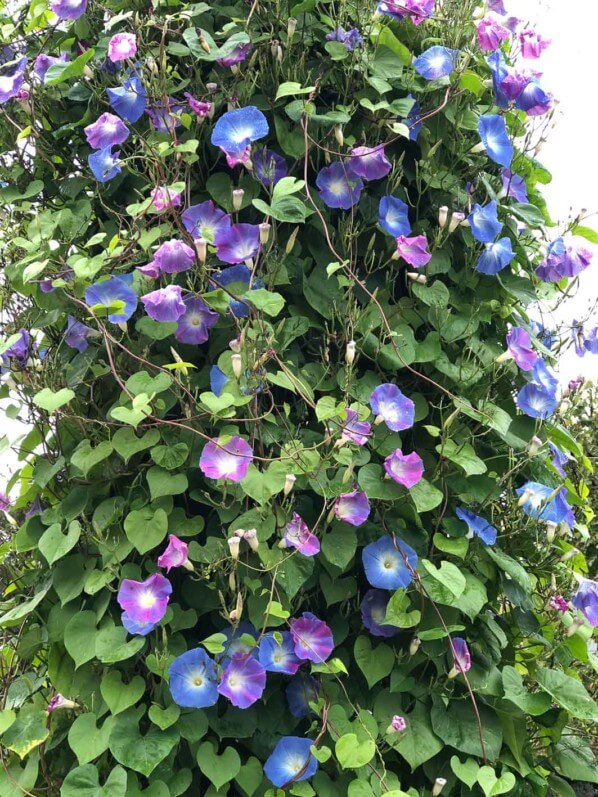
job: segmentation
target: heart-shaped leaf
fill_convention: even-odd
[[[356,769],[367,764],[373,758],[376,749],[375,742],[371,739],[366,739],[360,742],[354,733],[350,733],[342,736],[336,741],[335,748],[335,752],[341,766],[346,769],[351,768]]]
[[[104,786],[100,786],[98,770],[93,764],[86,764],[71,771],[63,781],[60,792],[61,797],[125,797],[127,789],[127,778],[125,770],[118,766],[110,772]]]
[[[129,684],[123,684],[121,673],[117,670],[112,669],[103,677],[100,686],[100,690],[102,697],[108,706],[112,715],[116,715],[135,705],[145,692],[145,681],[141,676],[135,675]]]
[[[3,710],[0,710],[0,735],[6,731],[14,722],[16,718],[16,713],[11,709],[7,709]]]
[[[508,792],[514,787],[516,780],[512,772],[506,772],[499,778],[497,778],[494,769],[489,766],[484,766],[479,769],[477,780],[482,789],[487,797],[493,797]]]
[[[471,789],[477,781],[480,768],[477,762],[472,758],[467,758],[463,764],[457,756],[453,756],[450,761],[451,769],[457,777]]]
[[[220,755],[216,754],[213,745],[209,742],[204,742],[200,746],[197,752],[197,760],[199,767],[202,772],[211,782],[217,790],[237,776],[241,768],[241,761],[239,756],[235,749],[231,747],[227,747]]]
[[[186,475],[182,473],[172,474],[164,468],[154,466],[147,471],[146,477],[152,500],[164,496],[181,494],[187,490],[188,482]]]
[[[252,797],[262,782],[264,777],[262,765],[258,759],[254,757],[250,757],[247,761],[241,768],[235,777],[236,782],[245,797]]]
[[[52,524],[43,534],[38,543],[39,549],[45,558],[49,565],[51,565],[64,556],[75,546],[79,539],[81,532],[81,527],[78,521],[74,520],[69,525],[67,533],[63,535],[60,523]]]
[[[88,610],[75,614],[67,624],[64,631],[64,644],[68,653],[74,661],[77,668],[94,658],[95,654],[95,642],[97,634],[96,623],[96,613]]]
[[[141,437],[138,437],[133,429],[125,428],[120,428],[114,435],[112,439],[112,444],[115,451],[122,457],[126,464],[133,455],[153,446],[159,442],[160,438],[159,430],[153,429],[149,431]]]
[[[101,755],[108,747],[109,738],[112,726],[113,718],[108,716],[99,730],[96,726],[97,718],[94,713],[84,713],[77,717],[69,729],[68,737],[69,745],[75,754],[80,765],[87,764]]]
[[[124,524],[125,533],[130,541],[141,554],[145,553],[160,544],[166,536],[168,528],[168,516],[163,509],[154,509],[150,506],[146,506],[130,512],[125,519]]]
[[[148,714],[151,721],[156,725],[163,730],[167,729],[177,721],[180,715],[180,709],[175,703],[166,708],[162,708],[154,704],[150,708]]]
[[[355,642],[354,651],[355,658],[358,665],[365,677],[370,688],[383,678],[391,673],[395,660],[395,655],[392,649],[385,644],[380,644],[376,648],[372,648],[370,641],[366,636],[359,636]]]
[[[137,709],[131,709],[115,718],[109,741],[110,750],[115,759],[124,766],[139,772],[148,777],[158,764],[166,758],[177,743],[179,738],[179,733],[173,727],[162,731],[152,727],[147,734],[143,735],[139,732],[139,721],[145,711],[141,707]]]
[[[136,654],[145,644],[145,638],[136,636],[127,641],[127,633],[124,627],[107,625],[96,633],[95,644],[95,655],[102,663],[112,663],[125,660]]]
[[[455,598],[459,598],[465,589],[466,585],[466,579],[457,566],[447,561],[442,562],[440,568],[437,568],[430,560],[422,559],[422,565],[434,581],[438,582],[450,592]]]

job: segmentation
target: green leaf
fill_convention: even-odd
[[[185,443],[178,443],[173,445],[160,445],[153,448],[150,453],[152,460],[159,466],[167,470],[173,470],[179,467],[185,463],[188,457],[189,449]]]
[[[545,691],[554,698],[557,703],[574,717],[583,720],[598,721],[598,706],[588,693],[582,683],[559,670],[544,668],[538,668],[535,673],[538,685]]]
[[[371,739],[366,739],[361,742],[353,732],[342,736],[335,742],[335,750],[336,756],[342,768],[347,769],[357,769],[367,764],[374,757],[376,749],[375,742]]]
[[[166,470],[160,467],[154,466],[147,471],[146,478],[150,491],[152,501],[163,496],[177,495],[186,491],[188,487],[188,481],[186,475],[182,473],[171,474]]]
[[[518,203],[514,203],[508,207],[514,215],[530,227],[535,228],[543,226],[546,222],[543,214],[537,207],[531,204]]]
[[[395,656],[394,652],[390,647],[383,643],[373,648],[368,637],[361,635],[356,639],[354,647],[354,656],[357,664],[364,675],[370,688],[391,673],[395,662]]]
[[[151,722],[158,726],[161,730],[165,730],[173,725],[178,719],[180,715],[180,707],[174,703],[166,708],[162,708],[154,704],[150,708],[148,714]]]
[[[285,484],[287,469],[284,462],[272,462],[265,471],[260,471],[255,465],[250,464],[246,475],[242,482],[241,486],[246,495],[252,498],[258,503],[263,505],[269,501],[271,497],[281,492]]]
[[[401,628],[409,628],[419,624],[421,617],[421,611],[410,609],[410,600],[405,590],[399,588],[392,595],[387,605],[384,623]]]
[[[124,520],[124,529],[127,537],[139,552],[143,554],[154,548],[162,542],[166,536],[168,529],[168,516],[162,508],[154,509],[150,506],[146,506],[141,509],[130,512]]]
[[[447,561],[442,561],[439,569],[429,560],[423,559],[421,563],[430,577],[444,587],[454,598],[458,598],[464,591],[466,584],[466,579],[457,566]],[[424,577],[424,585],[429,592],[434,592],[429,578]],[[434,600],[434,594],[430,595]]]
[[[141,676],[135,675],[127,685],[123,683],[121,674],[118,670],[112,669],[103,677],[100,686],[100,690],[102,697],[108,706],[112,715],[116,715],[135,705],[141,698],[145,691],[145,681]]]
[[[285,304],[285,300],[280,294],[261,288],[248,291],[244,294],[243,298],[250,302],[259,310],[272,317],[274,317],[280,313]]]
[[[441,700],[436,700],[431,712],[432,727],[437,735],[447,744],[462,752],[481,758],[482,751],[477,720],[470,699],[460,701],[452,700],[446,708]],[[493,761],[497,759],[502,745],[502,728],[497,716],[490,708],[482,704],[478,700],[477,705],[483,730],[483,735],[488,760]]]
[[[550,696],[544,692],[530,693],[524,685],[522,675],[513,666],[505,666],[502,671],[502,679],[504,691],[504,698],[510,701],[525,713],[533,716],[537,716],[543,714],[550,709],[551,701]]]
[[[397,38],[389,27],[385,27],[377,34],[372,34],[372,38],[377,38],[378,44],[387,48],[393,52],[400,60],[402,64],[406,66],[410,64],[412,59],[411,51]]]
[[[11,709],[4,709],[0,711],[0,737],[15,721],[16,717],[16,713]]]
[[[411,288],[415,296],[426,305],[439,308],[443,308],[447,306],[450,298],[448,288],[439,280],[435,280],[432,284],[422,285],[418,283],[412,283]]]
[[[240,32],[232,35],[219,47],[207,30],[190,27],[183,32],[182,37],[192,54],[199,60],[208,61],[212,62],[227,57],[238,46],[250,42],[247,32]],[[208,48],[204,49],[200,41],[200,34]]]
[[[109,441],[101,441],[94,449],[91,445],[91,441],[85,438],[77,447],[71,455],[71,463],[83,473],[85,478],[93,467],[109,457],[113,450],[113,444]]]
[[[95,52],[92,47],[71,61],[53,64],[48,68],[43,81],[45,85],[56,85],[72,78],[83,76],[84,68],[90,59],[94,56]]]
[[[49,388],[44,388],[33,396],[33,402],[39,407],[49,413],[53,413],[58,409],[71,401],[75,396],[74,391],[68,388],[63,388],[55,393]]]
[[[78,716],[70,726],[68,734],[68,739],[71,749],[75,754],[80,765],[87,764],[100,756],[108,747],[109,738],[112,725],[112,718],[108,717],[103,723],[100,729],[97,728],[97,716],[93,713],[85,713]]]
[[[49,735],[49,730],[47,726],[47,714],[44,710],[38,709],[31,705],[25,705],[18,713],[16,720],[4,733],[2,737],[2,746],[14,752],[22,759],[47,739]]]
[[[214,747],[211,742],[203,742],[197,750],[197,762],[201,771],[211,782],[215,787],[217,791],[225,784],[231,781],[239,774],[241,767],[241,760],[236,750],[232,747],[226,747],[220,755],[215,752]]]
[[[598,768],[596,758],[586,738],[569,734],[556,745],[552,761],[556,770],[562,775],[572,780],[580,780],[598,784]]]
[[[262,782],[264,777],[262,765],[258,759],[252,756],[245,763],[241,768],[235,777],[235,780],[245,797],[253,797],[253,796]]]
[[[533,589],[532,578],[522,565],[499,549],[495,548],[485,547],[485,552],[498,566],[502,570],[519,584],[528,595]]]
[[[467,553],[469,546],[469,541],[464,537],[457,538],[444,536],[443,534],[435,533],[433,539],[434,545],[442,552],[451,554],[460,558],[464,559]]]
[[[473,758],[467,758],[464,764],[462,763],[458,756],[453,756],[450,760],[451,769],[457,777],[471,789],[477,783],[480,766]]]
[[[584,238],[593,244],[598,245],[598,232],[595,230],[586,226],[580,225],[576,225],[571,229],[571,234],[580,236]]]
[[[131,457],[140,452],[157,444],[160,439],[160,432],[155,429],[150,430],[140,437],[138,437],[133,429],[125,428],[120,428],[114,435],[111,442],[115,451],[120,455],[127,464]]]
[[[57,523],[50,526],[44,533],[40,539],[38,545],[40,552],[42,553],[49,565],[51,565],[64,556],[77,544],[81,534],[81,527],[78,521],[72,521],[69,525],[68,530],[66,535],[62,533],[61,524]]]
[[[102,663],[112,663],[125,660],[133,656],[141,650],[145,644],[145,637],[135,636],[127,641],[127,633],[123,626],[112,626],[108,625],[97,632],[95,642],[95,655]]]
[[[143,713],[143,708],[131,709],[116,717],[110,736],[109,745],[111,753],[118,762],[124,766],[148,777],[153,771],[170,753],[177,743],[179,738],[179,732],[172,727],[165,730],[161,730],[153,727],[144,735],[139,732],[139,721]]]
[[[86,764],[71,771],[62,783],[60,797],[125,797],[127,790],[127,775],[124,769],[118,766],[111,771],[103,787],[99,783],[99,776],[97,768],[92,764]]]
[[[443,743],[433,732],[429,716],[429,709],[424,702],[417,700],[412,712],[406,716],[408,731],[398,743],[394,743],[393,747],[408,763],[412,771],[416,770],[419,766],[432,758],[443,749]]]
[[[338,526],[324,535],[321,546],[322,552],[328,562],[343,571],[345,570],[353,558],[357,547],[357,536],[355,530],[344,527]]]
[[[283,83],[278,87],[275,98],[275,101],[287,96],[294,96],[308,94],[315,90],[315,86],[301,87],[300,83],[290,81]]]
[[[444,497],[442,492],[431,484],[426,479],[422,479],[409,490],[409,494],[414,503],[416,510],[420,513],[430,511],[440,505]]]
[[[510,772],[504,772],[500,778],[497,778],[494,769],[489,766],[482,766],[478,773],[478,782],[482,788],[486,797],[493,797],[508,792],[514,787],[516,780],[514,775]]]
[[[442,456],[448,459],[461,467],[468,476],[483,474],[487,472],[487,466],[476,454],[474,449],[469,443],[457,444],[453,439],[447,439],[443,445],[436,446],[436,451]]]
[[[67,624],[64,630],[64,644],[67,651],[75,663],[75,667],[78,668],[83,664],[93,659],[95,655],[95,643],[97,634],[96,623],[96,614],[92,611],[82,611],[74,615]]]

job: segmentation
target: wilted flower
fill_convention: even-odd
[[[396,238],[397,246],[396,255],[415,268],[420,268],[426,265],[431,259],[432,255],[428,250],[428,242],[425,235],[420,235],[412,237],[408,237],[401,235]]]
[[[561,613],[565,613],[569,610],[569,606],[565,598],[561,595],[553,595],[549,600],[549,604],[552,609]]]
[[[416,71],[426,80],[436,80],[447,76],[452,72],[455,67],[459,51],[438,45],[434,45],[425,51],[413,61],[413,65]]]
[[[292,736],[285,736],[278,741],[273,751],[264,764],[264,772],[272,784],[278,788],[287,787],[297,782],[309,779],[318,771],[318,761],[311,753],[311,747],[313,743],[311,739]]]
[[[215,439],[209,441],[203,449],[199,463],[200,469],[205,476],[214,479],[226,479],[233,482],[239,482],[243,480],[253,459],[253,453],[249,444],[242,437],[234,436],[225,442]]]
[[[315,678],[299,671],[292,679],[285,691],[285,693],[290,713],[297,718],[301,718],[306,717],[313,713],[308,703],[317,703],[320,691],[320,684]]]
[[[409,18],[417,26],[433,15],[435,6],[435,0],[380,0],[377,5],[377,9],[379,13],[387,15],[399,20]]]
[[[471,658],[468,646],[465,640],[459,637],[455,637],[450,640],[451,649],[454,660],[454,664],[448,676],[450,678],[454,678],[460,673],[465,673],[469,671],[471,667]]]
[[[197,117],[202,120],[212,115],[214,108],[214,103],[207,101],[201,101],[195,98],[189,92],[185,92],[184,95],[188,103],[190,108]]]
[[[137,52],[136,36],[132,33],[125,32],[119,33],[112,36],[109,42],[108,49],[108,56],[111,61],[115,63],[128,59],[133,58]]]
[[[370,585],[379,589],[394,590],[407,587],[412,582],[412,572],[417,566],[418,558],[416,552],[406,543],[396,536],[384,535],[376,541],[369,544],[363,549],[362,559],[366,577]]]
[[[478,44],[482,50],[489,51],[495,51],[510,35],[510,30],[502,24],[500,19],[494,13],[490,12],[478,22],[476,26]]]
[[[567,245],[562,238],[558,238],[549,245],[547,256],[536,271],[538,277],[542,280],[548,282],[555,282],[561,279],[575,277],[589,266],[592,258],[592,253],[584,247],[572,243]]]
[[[299,552],[308,557],[316,555],[320,550],[320,542],[316,535],[312,533],[303,519],[297,513],[293,513],[292,520],[285,525],[285,530],[283,540],[284,546],[296,548]]]
[[[476,536],[483,540],[487,545],[492,545],[496,542],[497,534],[497,530],[484,518],[462,507],[456,507],[455,512],[458,518],[467,524],[469,531],[468,536]]]
[[[181,125],[180,115],[185,109],[184,103],[178,102],[173,97],[164,97],[145,110],[154,126],[155,130],[159,132],[165,132],[172,135],[177,127]]]
[[[67,329],[65,335],[65,343],[70,347],[75,349],[80,352],[85,351],[88,347],[87,337],[94,332],[91,328],[69,315],[67,321]]]
[[[52,697],[46,708],[46,713],[51,713],[56,710],[63,709],[73,709],[77,707],[77,703],[69,699],[65,698],[62,694],[58,693]]]
[[[65,63],[70,61],[70,56],[66,53],[62,53],[57,57],[44,54],[45,53],[41,53],[35,58],[34,68],[34,72],[38,79],[42,82],[44,81],[47,72],[50,67],[57,64]],[[0,76],[0,86],[2,79]]]
[[[421,480],[424,470],[423,461],[415,451],[405,456],[400,449],[397,449],[385,458],[384,467],[387,474],[391,479],[409,489],[414,486]]]
[[[151,193],[151,198],[154,209],[161,212],[169,208],[177,207],[181,205],[181,193],[168,187],[160,187],[158,186],[153,189]]]
[[[405,719],[401,716],[397,715],[393,715],[390,723],[386,731],[387,734],[398,733],[403,731],[407,728]]]
[[[167,574],[174,567],[183,567],[189,570],[193,570],[193,567],[188,558],[188,544],[179,539],[176,535],[170,534],[168,540],[168,545],[164,552],[158,557],[157,562],[158,566],[166,568]]]
[[[552,457],[551,462],[553,466],[562,478],[566,478],[567,475],[564,469],[564,466],[571,461],[571,457],[565,452],[560,449],[553,443],[549,441],[549,447],[552,453]]]

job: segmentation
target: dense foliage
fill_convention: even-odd
[[[0,394],[31,427],[19,443],[19,466],[3,503],[9,537],[0,550],[3,630],[0,793],[75,797],[282,796],[354,797],[424,795],[573,794],[569,780],[598,781],[588,731],[598,712],[582,681],[597,666],[590,639],[598,618],[598,592],[582,552],[593,515],[587,500],[592,465],[570,430],[571,411],[551,370],[562,342],[530,319],[536,301],[555,302],[591,259],[574,234],[596,242],[597,236],[577,219],[555,231],[539,189],[551,178],[533,155],[551,100],[534,71],[546,41],[505,14],[500,0],[483,9],[472,0],[388,0],[287,0],[186,4],[177,0],[137,3],[34,0],[5,8],[1,21],[0,130],[3,380]],[[576,344],[590,356],[598,347],[596,332],[575,327]]]

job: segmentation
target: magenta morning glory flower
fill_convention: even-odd
[[[388,603],[390,596],[388,592],[380,589],[371,589],[366,592],[360,607],[362,622],[365,627],[372,635],[389,638],[400,633],[401,629],[398,627],[384,623]]]
[[[193,248],[181,241],[176,239],[172,239],[161,244],[155,252],[152,263],[158,271],[159,275],[166,274],[171,274],[183,272],[188,270],[195,264],[196,254]]]
[[[487,114],[480,117],[478,123],[478,128],[482,143],[488,156],[497,163],[505,167],[509,167],[513,158],[514,153],[514,149],[508,135],[505,119],[501,116],[492,114]]]
[[[569,606],[565,598],[561,595],[553,595],[549,600],[549,604],[551,608],[564,614],[569,610]]]
[[[302,660],[307,660],[317,663],[325,662],[334,648],[334,643],[332,633],[328,625],[310,612],[304,612],[300,618],[290,620],[290,628],[294,643],[294,650],[297,657]]]
[[[477,23],[476,27],[478,44],[482,50],[489,51],[495,51],[510,35],[510,30],[503,25],[499,17],[490,12]]]
[[[114,111],[127,121],[133,123],[139,120],[145,111],[147,106],[147,91],[137,76],[133,75],[126,78],[123,82],[122,86],[115,88],[107,88],[106,92],[108,96],[110,105]]]
[[[365,492],[356,490],[352,492],[343,494],[338,497],[334,505],[334,512],[337,518],[350,524],[357,527],[363,524],[368,518],[370,511],[370,506],[368,498]]]
[[[156,186],[151,193],[151,197],[153,208],[159,212],[161,212],[169,208],[177,207],[181,205],[181,193],[168,187]]]
[[[175,338],[183,343],[198,345],[207,341],[209,336],[209,329],[213,327],[219,320],[219,314],[211,309],[207,303],[200,297],[194,296],[188,296],[183,300],[187,311],[184,315],[179,319]]]
[[[213,661],[203,648],[198,648],[186,652],[176,658],[169,667],[169,687],[174,703],[184,708],[204,708],[215,705],[218,699],[217,678]]]
[[[232,165],[236,162],[245,162],[252,143],[268,135],[269,127],[265,116],[256,106],[249,106],[244,108],[235,109],[227,112],[217,120],[211,135],[211,143],[221,149],[230,160],[228,164]]]
[[[174,567],[183,567],[187,569],[193,569],[188,557],[188,544],[179,539],[176,535],[170,534],[168,540],[168,544],[166,550],[157,558],[157,565],[166,569],[167,573]]]
[[[572,598],[571,602],[585,617],[593,627],[598,626],[598,582],[589,579],[581,578],[578,590]]]
[[[203,449],[198,466],[205,476],[214,479],[226,479],[233,482],[241,482],[245,477],[249,466],[253,459],[253,453],[249,444],[242,437],[234,436],[224,442],[219,439],[210,440]]]
[[[416,71],[426,80],[436,80],[447,76],[452,72],[455,67],[459,51],[438,45],[434,45],[425,51],[413,61],[413,65]]]
[[[346,408],[346,420],[342,426],[341,435],[341,440],[352,442],[360,447],[367,443],[371,430],[371,424],[368,422],[362,422],[358,420],[359,414],[350,408]]]
[[[99,117],[94,123],[85,127],[84,130],[89,145],[95,149],[102,149],[121,144],[129,137],[129,130],[119,117],[107,112]]]
[[[184,95],[188,103],[190,108],[200,120],[202,120],[208,117],[213,113],[214,105],[212,102],[199,100],[194,97],[189,92],[185,92]]]
[[[253,48],[251,43],[238,44],[227,56],[217,59],[217,63],[221,66],[230,68],[244,61]]]
[[[500,361],[509,357],[513,358],[518,366],[525,371],[531,371],[537,360],[539,355],[534,351],[529,333],[522,328],[514,327],[507,333],[506,339],[508,351],[497,359]]]
[[[245,658],[233,658],[222,672],[221,680],[218,686],[218,693],[228,698],[232,704],[238,708],[246,709],[261,698],[266,684],[266,671],[262,664],[253,657]]]
[[[113,35],[110,39],[108,47],[108,58],[114,63],[127,59],[133,58],[137,51],[136,36],[132,33],[124,32]]]
[[[371,148],[363,146],[353,148],[350,153],[350,158],[347,163],[347,168],[350,175],[365,180],[375,180],[380,179],[388,174],[392,170],[392,165],[385,155],[384,148],[382,145]]]
[[[165,322],[172,322],[176,321],[187,312],[187,308],[182,298],[182,288],[177,285],[169,285],[163,288],[158,289],[141,297],[141,300],[149,317],[156,321]]]
[[[494,275],[509,265],[515,256],[512,248],[512,244],[509,238],[502,238],[495,242],[486,244],[484,249],[480,256],[476,265],[476,271],[488,275]]]
[[[155,573],[142,582],[126,579],[121,582],[118,593],[117,600],[122,609],[133,622],[155,624],[160,622],[165,615],[172,589],[170,582],[161,574]]]
[[[326,40],[331,41],[335,41],[343,44],[348,52],[353,52],[357,47],[363,43],[363,38],[357,28],[346,30],[340,25],[326,35]]]
[[[94,331],[91,328],[69,315],[67,319],[67,328],[64,339],[66,344],[70,347],[75,349],[80,352],[85,351],[88,347],[87,337]]]
[[[487,243],[494,241],[503,228],[503,224],[499,222],[497,214],[497,205],[496,201],[491,201],[487,205],[483,206],[476,204],[473,207],[468,219],[472,234],[475,240],[480,242]]]
[[[458,518],[467,524],[469,531],[467,537],[477,536],[488,545],[492,545],[496,542],[497,534],[497,530],[486,520],[480,516],[463,507],[458,507],[454,510]]]
[[[252,155],[253,170],[254,174],[261,183],[267,187],[275,184],[287,175],[288,169],[286,161],[283,156],[267,148],[263,148]]]
[[[394,590],[407,587],[412,581],[412,571],[417,567],[418,559],[416,552],[406,543],[397,537],[393,537],[387,534],[363,548],[362,559],[366,577],[370,585],[379,589]]]
[[[296,548],[299,552],[308,557],[316,555],[320,550],[320,542],[316,535],[311,532],[303,519],[297,513],[293,513],[292,520],[285,525],[285,530],[283,540],[286,547],[291,547]]]
[[[112,152],[110,146],[96,151],[88,156],[88,163],[91,170],[98,182],[105,183],[112,179],[121,172],[121,168],[119,158],[120,152]]]
[[[450,638],[451,651],[453,655],[454,663],[453,667],[449,673],[449,678],[453,678],[457,676],[458,673],[467,673],[471,667],[471,658],[468,646],[465,640],[459,637]]]
[[[231,228],[231,220],[229,215],[219,208],[216,208],[213,201],[209,200],[202,203],[191,206],[184,211],[182,215],[182,221],[185,228],[193,237],[195,240],[202,238],[210,242],[214,242],[215,237],[218,232]]]
[[[87,0],[51,0],[50,5],[51,10],[61,19],[66,19],[75,20],[82,16],[85,12],[87,4]]]
[[[514,173],[509,169],[503,169],[501,172],[501,179],[503,191],[505,196],[514,198],[521,203],[528,203],[528,198],[526,184],[524,178]]]
[[[107,280],[94,283],[85,290],[85,301],[91,307],[98,305],[109,306],[118,302],[123,304],[123,308],[112,312],[108,315],[108,320],[113,323],[126,322],[135,312],[138,302],[137,293],[129,286],[133,275],[124,275],[120,276],[112,276]]]
[[[380,385],[373,390],[369,400],[372,411],[376,417],[376,423],[384,421],[388,428],[396,432],[411,428],[414,422],[415,408],[414,402],[403,394],[395,384],[385,383]]]
[[[259,225],[240,223],[227,227],[223,227],[216,232],[215,241],[218,256],[220,260],[230,264],[239,264],[251,259],[258,253],[260,247],[259,230]]]
[[[413,452],[405,456],[399,448],[386,457],[384,464],[385,471],[391,479],[407,488],[411,488],[421,480],[424,470],[423,461],[417,453]]]
[[[538,59],[542,53],[550,44],[551,40],[544,37],[532,29],[521,30],[518,35],[521,47],[523,57],[529,59]]]
[[[396,237],[409,235],[411,229],[411,225],[409,221],[407,204],[400,198],[388,195],[381,198],[378,211],[378,223],[385,231]]]
[[[267,633],[260,641],[258,659],[266,671],[283,673],[289,675],[294,675],[299,668],[302,662],[295,654],[293,637],[290,632],[285,631],[281,633],[277,631],[277,636],[281,637],[280,642],[276,637],[274,632]]]
[[[42,82],[44,81],[46,74],[50,66],[63,63],[70,61],[70,56],[66,53],[61,53],[58,57],[47,55],[43,53],[36,57],[34,65],[34,72],[38,79]]]
[[[409,18],[417,26],[433,15],[435,6],[435,0],[380,0],[377,5],[377,9],[379,13],[387,15],[399,20]]]
[[[358,202],[363,188],[363,181],[350,173],[348,166],[336,160],[329,166],[322,168],[317,175],[316,182],[320,197],[327,207],[348,210]]]
[[[276,787],[285,789],[294,783],[309,779],[317,772],[318,762],[311,752],[312,740],[308,738],[285,736],[279,740],[274,749],[264,764],[264,772],[272,784]]]
[[[78,704],[76,702],[64,697],[62,694],[58,693],[52,697],[47,706],[45,710],[49,714],[56,710],[63,709],[72,709],[77,708]]]
[[[401,235],[396,238],[397,247],[396,256],[401,258],[410,265],[416,268],[420,268],[426,265],[431,260],[432,255],[428,250],[428,244],[426,235],[420,235],[412,237],[408,237]]]
[[[589,266],[592,258],[592,253],[584,247],[572,243],[567,245],[562,238],[558,238],[549,245],[546,258],[537,269],[536,274],[542,281],[555,282],[561,279],[575,277]]]
[[[145,110],[157,132],[166,132],[172,135],[175,129],[181,124],[180,115],[185,109],[184,103],[178,102],[173,97],[164,97]]]

